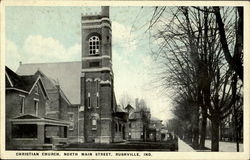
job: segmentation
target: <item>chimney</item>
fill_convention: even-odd
[[[22,61],[19,61],[19,66],[21,66],[22,65]]]
[[[137,97],[135,100],[135,105],[137,112],[139,109],[139,101],[138,103],[139,99]]]
[[[109,19],[109,6],[102,6],[101,9],[101,15],[104,17],[108,17]]]

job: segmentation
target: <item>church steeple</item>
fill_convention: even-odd
[[[101,13],[97,15],[86,15],[82,16],[82,66],[81,89],[81,105],[85,106],[84,113],[84,136],[86,142],[109,143],[112,141],[112,131],[113,125],[112,112],[114,107],[113,100],[113,84],[112,61],[112,35],[111,22],[109,18],[109,7],[104,5],[101,9]]]

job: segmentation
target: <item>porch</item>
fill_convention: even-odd
[[[55,146],[63,144],[67,144],[68,142],[67,135],[68,137],[68,128],[69,124],[65,121],[61,121],[53,119],[46,118],[34,116],[35,115],[25,115],[12,119],[11,120],[11,140],[12,148],[15,149],[53,149]]]

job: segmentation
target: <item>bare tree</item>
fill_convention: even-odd
[[[163,85],[168,88],[173,88],[182,95],[186,95],[193,101],[193,105],[196,106],[196,112],[193,113],[197,119],[191,123],[195,123],[193,126],[194,146],[197,146],[199,130],[199,109],[202,109],[202,123],[200,145],[204,147],[206,124],[206,119],[209,118],[212,123],[212,151],[219,151],[219,122],[226,116],[226,112],[231,109],[235,101],[230,100],[234,94],[230,80],[233,76],[233,71],[226,63],[226,61],[222,55],[224,50],[220,42],[219,30],[218,30],[216,18],[214,14],[214,8],[208,7],[178,7],[171,10],[172,18],[166,20],[163,12],[165,9],[157,7],[154,14],[155,16],[151,21],[150,28],[153,30],[157,23],[162,25],[156,27],[154,37],[161,42],[158,50],[153,54],[157,55],[159,61],[163,64],[162,71],[159,75],[163,81]],[[234,41],[234,36],[232,20],[226,21],[229,28],[226,36],[229,47]],[[223,18],[226,19],[229,12],[233,9],[229,7],[223,14]]]
[[[234,51],[230,51],[228,42],[228,38],[226,36],[226,32],[227,28],[225,28],[225,25],[222,18],[220,11],[221,10],[220,7],[213,7],[215,15],[216,15],[216,23],[217,21],[220,37],[220,41],[224,52],[225,58],[232,70],[234,70],[241,80],[243,81],[243,34],[244,36],[243,29],[243,7],[236,7],[238,14],[236,12],[235,24],[236,22],[235,29],[235,36],[236,38],[234,47]]]

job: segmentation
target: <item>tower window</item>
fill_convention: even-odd
[[[91,36],[93,37],[90,37],[89,42],[89,53],[90,55],[94,55],[99,54],[100,44],[100,42],[99,37],[95,36]]]
[[[97,121],[94,116],[92,119],[92,130],[97,130]]]
[[[97,92],[96,95],[96,107],[99,108],[99,92]]]
[[[88,108],[90,109],[91,108],[91,104],[90,93],[88,93]]]
[[[92,119],[92,125],[95,126],[96,126],[96,119]]]
[[[95,67],[99,67],[100,66],[100,62],[90,62],[89,65],[92,69],[92,66],[94,68]]]

